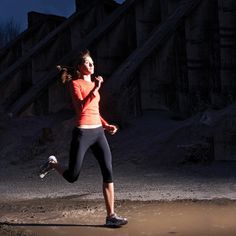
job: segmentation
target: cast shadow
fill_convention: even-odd
[[[109,226],[108,226],[104,224],[85,224],[67,224],[49,223],[14,223],[4,222],[0,222],[0,226],[4,226],[19,227],[78,227],[95,228],[117,228],[119,227]]]

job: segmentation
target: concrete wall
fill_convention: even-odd
[[[215,131],[214,140],[214,146],[215,160],[222,161],[227,161],[231,160],[236,161],[236,147],[235,143],[236,137],[236,119],[231,117],[227,117],[224,121],[220,127],[218,127],[216,133]]]

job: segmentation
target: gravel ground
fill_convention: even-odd
[[[214,116],[215,125],[209,128],[199,123],[200,115],[184,120],[177,119],[167,112],[163,111],[151,111],[146,113],[141,117],[130,122],[125,128],[121,128],[116,136],[107,136],[113,153],[114,180],[117,200],[140,200],[144,201],[153,200],[203,199],[227,198],[232,200],[236,199],[236,161],[212,161],[200,160],[194,163],[186,159],[185,153],[178,148],[178,146],[190,142],[204,134],[212,132],[224,118],[229,113],[233,116],[233,111],[221,112]],[[75,184],[69,184],[53,171],[42,180],[38,176],[39,167],[49,155],[55,154],[62,163],[66,165],[73,124],[70,114],[62,113],[46,117],[21,117],[9,121],[0,127],[2,131],[0,135],[1,144],[0,165],[0,198],[1,202],[13,200],[69,196],[74,195],[79,196],[83,199],[102,199],[101,189],[102,181],[100,171],[96,162],[89,152],[86,156],[80,178]]]

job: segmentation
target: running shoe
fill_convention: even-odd
[[[55,156],[49,156],[47,161],[42,165],[41,165],[39,173],[40,178],[44,178],[48,173],[49,171],[53,170],[53,168],[51,164],[52,163],[57,163],[57,160]]]
[[[118,216],[115,214],[112,215],[108,217],[106,217],[106,224],[104,224],[108,227],[120,227],[127,224],[128,222],[129,221],[125,218]]]

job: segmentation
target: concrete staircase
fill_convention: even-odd
[[[128,0],[123,4],[118,6],[109,1],[93,1],[87,9],[83,8],[61,23],[33,47],[4,70],[1,70],[0,79],[0,89],[2,96],[1,103],[5,110],[14,116],[23,112],[38,114],[57,111],[65,107],[69,99],[64,87],[57,83],[58,75],[55,66],[59,64],[72,65],[79,51],[84,48],[89,48],[96,63],[97,73],[103,75],[105,82],[102,90],[103,98],[101,106],[104,111],[109,107],[113,108],[115,120],[121,120],[130,114],[137,115],[146,109],[168,109],[188,115],[210,106],[223,107],[234,100],[236,84],[232,78],[225,78],[226,74],[220,72],[219,61],[224,61],[217,52],[220,48],[220,42],[215,40],[219,34],[218,21],[224,23],[225,6],[217,2],[196,0],[169,1],[155,0]],[[31,83],[27,90],[21,89],[26,79]],[[227,1],[226,5],[230,12],[232,2]],[[232,56],[221,49],[226,58]],[[214,67],[219,73],[208,71]],[[233,12],[230,18],[234,19],[236,17]],[[231,65],[231,72],[235,68]],[[205,67],[209,68],[207,73]],[[1,69],[6,68],[0,65]]]

